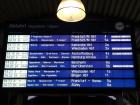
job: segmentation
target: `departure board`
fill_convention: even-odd
[[[5,62],[4,68],[3,83],[3,88],[136,88],[136,81],[134,61],[134,56],[132,42],[132,35],[130,34],[85,34],[87,33],[81,34],[49,34],[8,34],[7,38]]]

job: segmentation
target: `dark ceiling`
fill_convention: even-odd
[[[0,23],[5,23],[3,22],[14,20],[28,18],[33,17],[50,16],[55,16],[57,8],[61,0],[0,0]],[[82,0],[85,6],[87,14],[87,18],[89,16],[99,15],[107,17],[107,16],[111,17],[115,17],[124,19],[132,21],[136,23],[140,23],[140,0]]]
[[[56,15],[57,8],[61,0],[0,0],[0,26],[2,26],[8,21],[22,20],[26,19],[41,18],[46,17],[44,18],[51,17],[52,17],[57,20]],[[140,0],[82,0],[85,6],[87,15],[87,19],[89,16],[92,20],[92,17],[96,16],[107,17],[112,17],[125,20],[128,21],[134,22],[135,24],[140,26]],[[136,40],[138,47],[139,49],[140,47],[140,33],[137,33]]]

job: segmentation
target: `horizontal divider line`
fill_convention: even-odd
[[[132,59],[65,59],[67,60],[63,59],[62,60],[58,59],[6,59],[6,61],[87,61],[85,62],[90,61],[135,61]]]
[[[116,34],[112,33],[98,33],[100,34],[95,33],[91,33],[89,34],[102,36],[106,35],[110,36],[119,35],[131,35],[133,33],[128,32],[130,33],[114,33]],[[77,32],[77,34],[71,33],[73,34],[69,34],[65,33],[67,34],[64,33],[62,34],[60,34],[60,35],[64,36],[62,35],[79,35]],[[19,34],[22,35],[36,35],[34,36],[38,35],[36,36],[41,35],[39,34],[33,33],[34,34]],[[14,33],[12,32],[17,33],[17,31],[9,32],[12,33],[7,35],[20,35],[18,34],[12,34]],[[90,35],[88,34],[83,34],[81,33],[80,35]],[[41,34],[43,36],[46,35],[50,35],[48,34]],[[59,34],[57,33],[52,34],[55,35],[59,35]],[[47,32],[46,30],[45,32]],[[33,32],[29,32],[31,33]]]
[[[123,69],[121,68],[115,69],[107,68],[109,69],[105,68],[103,68],[99,69],[101,68],[97,69],[98,68],[94,69],[91,68],[91,69],[90,68],[88,69],[87,68],[83,69],[77,69],[65,68],[68,70],[133,70],[135,70],[131,68],[125,69],[127,68]],[[61,69],[51,68],[50,69],[46,68],[47,69],[43,68],[39,68],[35,69],[31,68],[32,69],[27,68],[27,69],[22,68],[16,69],[18,68],[8,68],[10,69],[6,68],[3,70],[20,70],[18,69],[23,70],[28,70],[26,71],[31,70],[65,70],[66,69]]]
[[[91,51],[93,50],[74,50],[76,51],[72,50],[68,51],[60,50],[62,51],[58,50],[60,51],[54,50],[56,51],[50,50],[52,51],[42,50],[37,50],[39,51],[35,50],[30,51],[24,50],[8,50],[5,52],[70,52],[68,53],[73,52],[133,52],[133,50],[99,50],[93,51],[95,50]],[[30,49],[29,48],[29,50],[30,50]]]
[[[104,36],[105,35],[110,36],[123,35],[130,35],[131,37],[131,33],[125,33],[125,34],[123,33],[119,34],[121,33],[116,34],[118,33],[115,34],[111,33],[112,34],[108,33],[110,34],[104,33],[100,34],[102,33],[98,34],[94,33],[90,33],[90,34],[100,36]],[[22,35],[28,35],[32,36],[30,35],[35,36],[51,36],[48,34],[40,34],[42,35],[38,34],[19,34]],[[70,34],[66,34],[62,33],[64,34],[59,34],[63,36],[64,35],[72,36],[73,35],[79,35],[77,36],[82,35],[87,35],[92,36],[88,34],[81,34],[83,33],[79,34],[72,34],[74,33]],[[18,34],[7,34],[10,35],[20,35]],[[60,35],[56,33],[54,34],[52,35]],[[17,33],[16,31],[15,33]],[[12,31],[12,33],[13,33],[13,32]]]
[[[128,44],[128,43],[132,44],[132,42],[130,41],[122,41],[124,42],[119,41],[115,41],[111,42],[113,41],[103,42],[89,42],[91,41],[85,42],[46,42],[42,41],[44,42],[7,42],[8,44],[11,43],[23,43],[36,44],[57,44],[61,43],[59,44],[72,43],[70,44],[76,43],[80,43],[78,44],[84,43],[85,45],[85,43],[89,44],[96,43],[109,43],[107,44],[111,43],[112,45],[112,43],[121,44],[119,43],[124,43]]]
[[[39,51],[35,50],[30,51],[24,50],[8,50],[5,52],[133,52],[133,50],[99,50],[93,51],[95,50],[91,51],[93,50],[77,50],[73,51],[75,50],[66,51],[62,50],[61,51],[53,50],[55,51],[51,50],[52,51],[42,50]],[[30,49],[29,48],[29,50],[30,50]]]
[[[50,79],[48,80],[53,79],[54,80],[55,79],[59,80],[60,79],[87,79],[85,80],[92,79],[116,79],[123,80],[124,79],[125,80],[130,79],[134,79],[135,80],[137,78],[2,78],[5,79],[28,79],[26,80],[30,79],[34,79],[37,80],[41,79],[45,80],[43,79],[47,80]]]

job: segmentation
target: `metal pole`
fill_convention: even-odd
[[[71,95],[69,93],[68,98],[68,105],[71,105]]]

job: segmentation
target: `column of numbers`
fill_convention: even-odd
[[[30,39],[30,35],[8,35],[8,40],[6,56],[5,67],[4,73],[4,77],[5,79],[3,80],[3,87],[26,87],[26,79],[16,79],[19,78],[27,78],[28,59],[28,52],[24,52],[25,51],[29,51],[29,45]],[[7,79],[5,78],[9,78],[10,79]],[[16,52],[14,51],[18,51],[18,52]],[[19,51],[23,51],[21,52],[19,52]],[[27,43],[22,43],[25,42]],[[24,60],[26,61],[21,61]],[[24,70],[19,70],[22,69]]]

